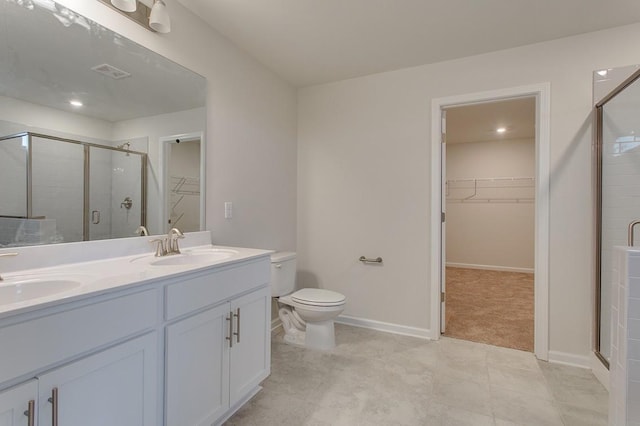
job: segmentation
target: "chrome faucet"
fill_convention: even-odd
[[[149,234],[149,233],[146,227],[142,225],[136,229],[135,234],[141,236],[148,236]]]
[[[18,255],[18,253],[14,252],[10,252],[12,253],[4,253],[0,254],[0,257],[13,257]],[[1,275],[0,277],[0,281],[3,281],[3,279]]]
[[[164,256],[168,254],[167,247],[167,237],[162,237],[164,238],[156,238],[148,241],[151,243],[157,243],[156,251],[155,256],[158,257]]]
[[[185,238],[184,234],[177,228],[173,228],[169,231],[168,236],[168,246],[167,248],[168,254],[181,254],[179,247],[178,240]]]
[[[157,243],[156,251],[155,256],[158,257],[175,254],[181,254],[179,247],[178,240],[185,238],[183,233],[177,228],[172,228],[165,237],[157,238],[150,240],[151,243]]]

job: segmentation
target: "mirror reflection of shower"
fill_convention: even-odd
[[[0,136],[0,174],[3,182],[12,182],[14,185],[2,185],[0,193],[0,247],[45,244],[132,236],[138,226],[146,224],[146,171],[147,157],[145,153],[130,149],[132,144],[128,142],[120,146],[101,145],[81,140],[34,132],[23,132],[6,136]],[[138,145],[146,145],[147,137],[133,141]]]

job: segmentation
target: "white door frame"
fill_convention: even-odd
[[[206,182],[206,145],[204,137],[204,132],[193,132],[160,137],[159,140],[161,148],[160,151],[160,175],[159,182],[160,198],[162,203],[161,220],[161,228],[160,233],[166,232],[167,222],[169,218],[168,199],[168,187],[169,183],[168,168],[168,148],[170,143],[174,143],[176,139],[192,140],[195,139],[200,139],[200,230],[206,230],[205,216]]]
[[[440,337],[441,306],[440,301],[440,271],[444,258],[439,248],[441,240],[441,188],[442,170],[440,162],[441,158],[441,109],[448,107],[497,101],[512,98],[531,96],[536,97],[536,127],[535,220],[534,303],[534,354],[539,359],[548,361],[549,345],[549,196],[550,160],[550,82],[531,85],[432,99],[431,124],[431,239],[432,243],[431,258],[431,316],[430,320],[431,338],[437,341]]]

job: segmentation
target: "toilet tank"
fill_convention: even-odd
[[[296,265],[296,253],[292,252],[278,252],[271,254],[271,289],[272,297],[277,297],[292,293],[295,289]]]

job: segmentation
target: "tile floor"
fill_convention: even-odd
[[[318,425],[470,425],[475,426],[552,425],[579,426],[606,425],[608,393],[590,371],[537,361],[531,353],[448,338],[435,342],[336,324],[337,347],[329,352],[311,351],[283,344],[281,334],[274,335],[272,345],[272,374],[263,384],[264,389],[229,420],[226,426],[243,425]]]

